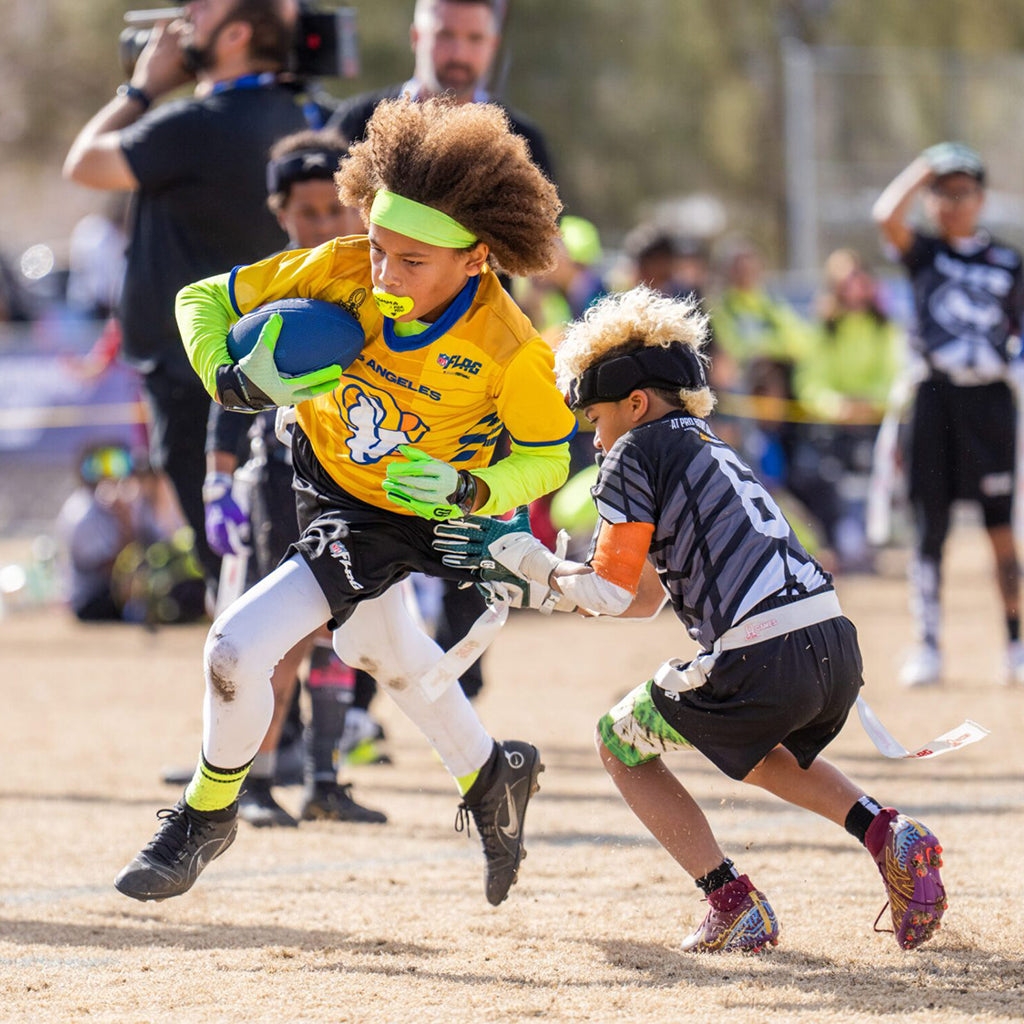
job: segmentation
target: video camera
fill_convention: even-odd
[[[359,72],[358,49],[356,29],[356,9],[340,8],[330,11],[320,11],[305,3],[300,3],[299,17],[289,65],[287,70],[299,78],[333,77],[356,78]],[[158,22],[183,17],[186,11],[182,6],[125,12],[124,19],[128,24],[119,36],[119,58],[125,74],[130,76],[140,53],[148,41],[154,24]]]

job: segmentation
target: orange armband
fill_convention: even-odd
[[[612,524],[605,521],[601,524],[595,554],[591,564],[596,573],[604,579],[626,590],[635,597],[654,531],[654,524],[635,522]]]

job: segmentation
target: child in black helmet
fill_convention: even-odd
[[[867,848],[883,877],[898,945],[914,949],[932,936],[946,907],[938,842],[926,826],[878,803],[819,755],[840,731],[860,690],[862,665],[855,629],[842,612],[829,575],[803,548],[774,500],[734,451],[711,432],[706,419],[715,403],[705,374],[706,319],[692,300],[667,298],[642,287],[603,299],[569,329],[555,357],[558,381],[595,427],[597,448],[604,454],[593,496],[601,520],[586,564],[563,561],[517,524],[481,519],[438,526],[436,545],[458,564],[476,565],[485,579],[496,576],[495,563],[522,584],[547,589],[589,614],[644,616],[658,611],[667,590],[674,612],[704,650],[688,663],[671,658],[598,721],[601,760],[629,806],[706,895],[710,908],[702,923],[682,944],[692,952],[755,951],[778,941],[778,919],[764,895],[726,857],[701,809],[663,762],[663,754],[696,749],[729,777],[753,784],[844,827]]]

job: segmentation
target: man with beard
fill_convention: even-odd
[[[297,13],[296,0],[192,0],[181,19],[156,26],[127,83],[80,131],[65,160],[64,177],[93,189],[133,191],[127,270],[121,302],[124,358],[142,374],[151,416],[152,463],[167,473],[195,535],[196,551],[209,583],[219,578],[219,558],[206,543],[201,489],[205,472],[204,446],[210,398],[189,365],[174,319],[174,297],[180,288],[191,281],[252,262],[285,246],[287,238],[266,206],[265,169],[272,142],[307,125],[293,94],[279,80],[290,50]],[[194,81],[194,94],[150,109],[151,103]]]
[[[502,0],[417,0],[410,35],[414,64],[413,78],[378,91],[360,94],[341,103],[327,123],[353,142],[362,140],[367,123],[380,100],[402,96],[419,100],[446,93],[458,103],[477,102],[496,102],[486,90],[485,84],[500,43],[499,9]],[[506,108],[512,131],[527,140],[533,161],[550,181],[554,179],[547,147],[540,131],[520,114]]]

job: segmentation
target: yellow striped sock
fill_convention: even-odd
[[[201,757],[193,777],[185,792],[185,802],[196,811],[213,811],[227,808],[236,800],[245,777],[249,770],[251,763],[235,769],[221,769],[211,766]]]

